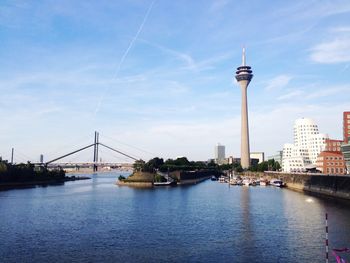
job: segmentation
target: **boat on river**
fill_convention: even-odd
[[[260,179],[260,186],[267,186],[268,185],[268,181],[265,179]]]
[[[177,183],[175,180],[173,181],[159,182],[154,182],[153,185],[156,186],[169,186],[176,185]]]
[[[226,177],[222,176],[220,176],[218,181],[220,182],[218,183],[227,183],[228,179]]]
[[[211,177],[211,181],[217,181],[219,179],[214,175],[212,176]]]
[[[243,179],[242,183],[244,186],[248,186],[252,185],[252,183],[250,179]]]
[[[161,181],[154,181],[153,184],[155,186],[170,186],[177,185],[177,181],[174,178],[170,177],[168,173],[162,173],[158,171],[157,170],[157,174],[163,177],[167,181],[164,181],[164,179]]]
[[[283,187],[285,186],[285,182],[284,184],[283,181],[279,179],[272,179],[270,182],[271,185],[278,187]]]

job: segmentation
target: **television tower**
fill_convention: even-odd
[[[242,65],[238,67],[236,73],[235,77],[241,88],[242,97],[241,112],[241,165],[243,169],[249,168],[250,164],[250,157],[249,134],[248,116],[247,93],[247,89],[250,82],[253,77],[251,67],[246,65],[245,47],[243,48],[242,57]]]

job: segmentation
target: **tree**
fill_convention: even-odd
[[[142,171],[144,167],[145,163],[144,161],[140,159],[141,160],[136,160],[133,165],[134,170],[138,171]]]
[[[164,160],[161,158],[156,157],[150,160],[146,163],[147,169],[152,171],[152,172],[157,169],[158,169],[164,164]]]
[[[124,176],[120,175],[118,178],[119,181],[122,181],[126,179]]]
[[[275,164],[274,171],[279,171],[281,168],[280,164],[278,164],[280,163],[276,161]]]

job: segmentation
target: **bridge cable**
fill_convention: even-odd
[[[123,155],[132,159],[136,161],[138,160],[138,159],[131,156],[115,149],[106,145],[102,143],[98,143],[101,145],[111,150]]]

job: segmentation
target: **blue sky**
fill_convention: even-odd
[[[292,125],[297,117],[310,117],[318,123],[320,131],[336,138],[342,138],[342,112],[350,109],[350,4],[349,0],[271,1],[231,1],[227,0],[205,1],[64,1],[0,1],[0,117],[0,157],[9,158],[11,147],[16,149],[15,161],[19,162],[29,159],[36,162],[42,152],[47,159],[92,142],[94,129],[99,131],[103,142],[133,155],[147,159],[157,155],[166,158],[186,156],[194,160],[206,160],[213,157],[215,143],[225,144],[227,155],[239,156],[240,142],[240,90],[234,80],[234,71],[241,62],[241,51],[243,44],[247,50],[247,63],[252,66],[254,77],[248,90],[251,151],[263,151],[268,155],[282,148],[283,143],[292,142]],[[87,161],[92,159],[92,150],[65,160],[70,161]],[[104,150],[100,155],[103,160],[127,161]]]

